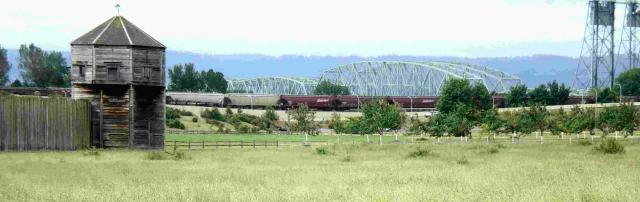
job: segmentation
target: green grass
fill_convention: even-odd
[[[148,151],[99,151],[100,155],[85,155],[83,151],[63,152],[0,153],[0,201],[132,201],[432,201],[635,201],[640,195],[640,154],[640,144],[626,144],[626,154],[599,154],[592,151],[593,146],[563,145],[507,144],[503,147],[475,144],[457,145],[357,145],[323,146],[332,155],[318,155],[315,147],[295,147],[256,149],[224,149],[186,152],[188,160],[147,160]],[[432,154],[425,158],[410,158],[411,153],[426,146]],[[491,147],[499,148],[500,152],[491,154],[486,151]]]

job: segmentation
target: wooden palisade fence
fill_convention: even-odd
[[[75,100],[68,98],[55,96],[51,97],[23,96],[0,95],[0,151],[22,151],[45,150],[72,150],[90,146],[91,128],[91,105],[89,100]]]

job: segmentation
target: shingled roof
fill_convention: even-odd
[[[165,46],[147,34],[139,28],[121,16],[115,16],[72,42],[71,45],[122,45],[156,47],[165,48]]]

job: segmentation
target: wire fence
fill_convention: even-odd
[[[574,137],[567,136],[563,138],[555,137],[546,137],[542,136],[534,138],[521,138],[513,137],[509,138],[504,136],[497,138],[485,137],[472,139],[455,137],[433,138],[410,137],[396,141],[383,141],[382,145],[453,145],[476,144],[485,144],[489,145],[496,144],[525,145],[557,145],[586,144],[596,144],[608,139],[612,139],[621,142],[627,142],[633,144],[640,144],[640,138],[631,136],[629,137],[607,137],[605,138],[592,136]],[[372,137],[369,141],[361,140],[353,140],[341,141],[337,139],[330,139],[323,141],[292,141],[270,140],[249,140],[233,141],[227,140],[214,141],[208,140],[194,141],[190,140],[184,141],[165,141],[165,148],[177,150],[180,149],[194,150],[217,149],[230,149],[234,148],[239,149],[276,148],[299,146],[304,146],[343,145],[369,144],[374,145],[380,144],[379,139]]]

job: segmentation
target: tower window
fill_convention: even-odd
[[[79,65],[78,68],[79,77],[81,78],[85,78],[85,69],[86,69],[84,65]]]

